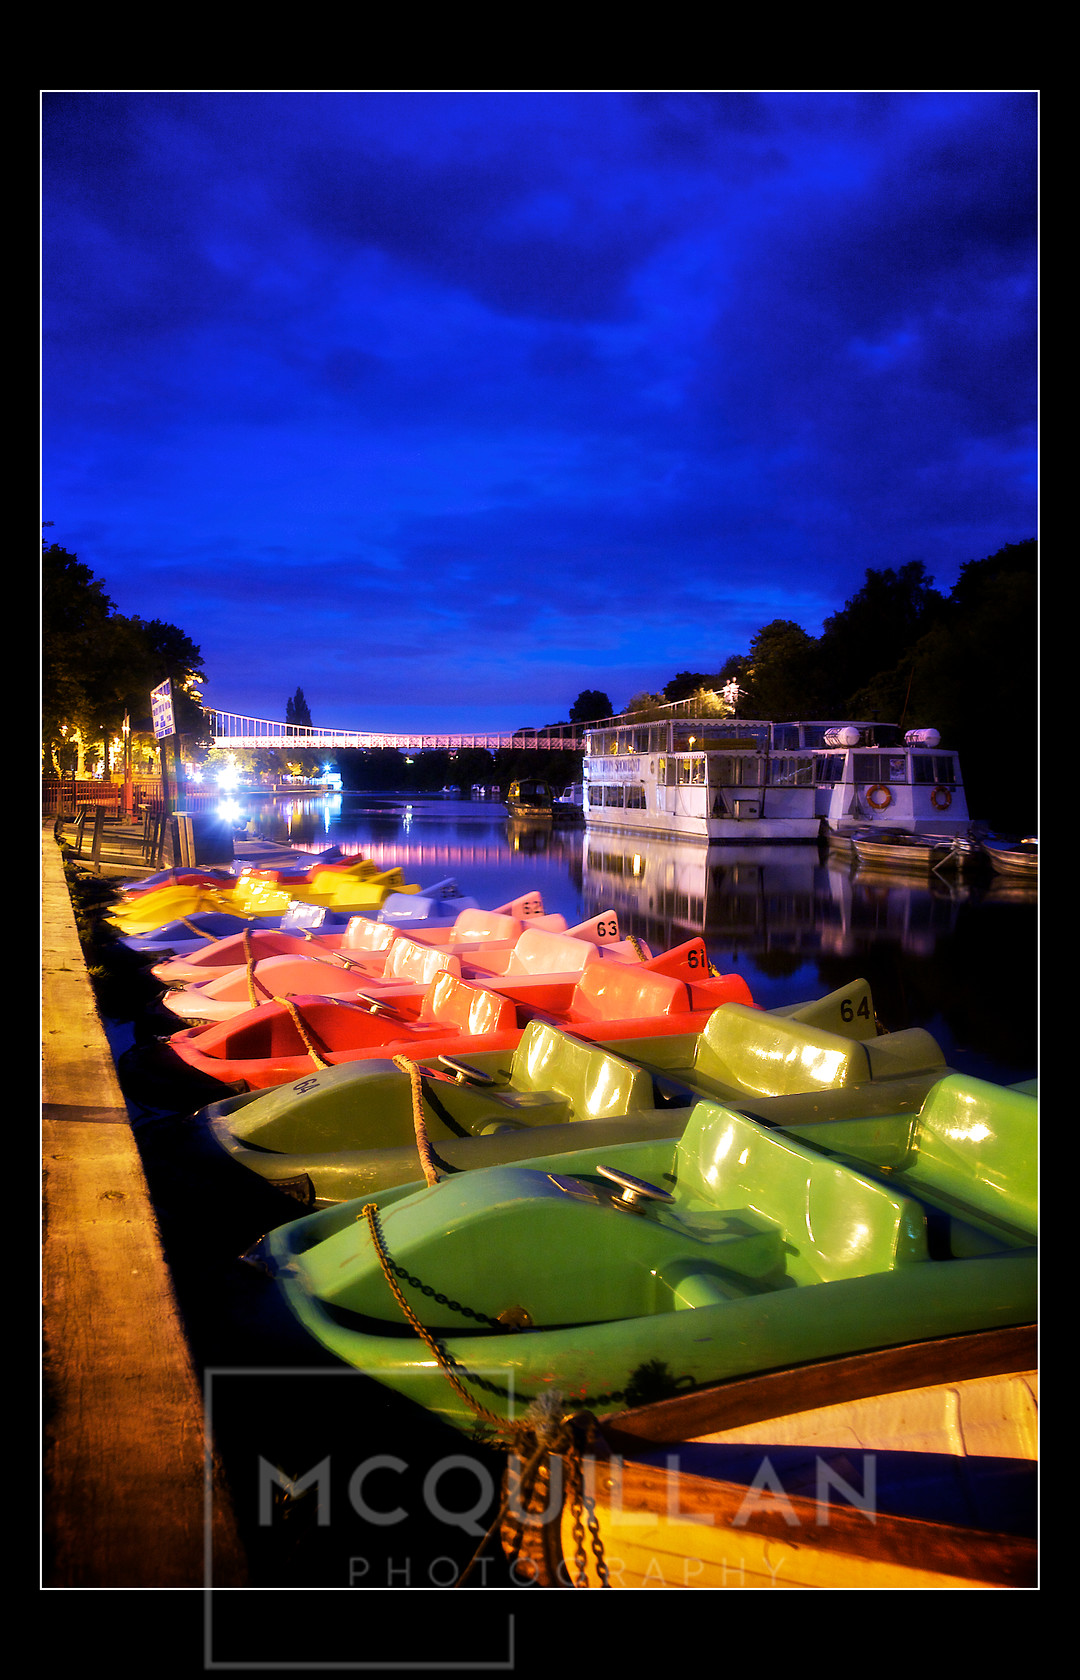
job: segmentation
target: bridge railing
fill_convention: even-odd
[[[365,749],[391,748],[409,752],[479,748],[490,750],[581,750],[585,742],[579,725],[563,725],[552,729],[469,733],[448,732],[416,733],[356,731],[290,724],[207,710],[215,746],[226,748],[286,748],[322,750],[338,747]]]

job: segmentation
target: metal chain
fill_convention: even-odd
[[[574,1416],[566,1416],[557,1426],[560,1441],[536,1440],[537,1430],[527,1422],[515,1425],[480,1404],[456,1373],[461,1367],[413,1312],[396,1279],[400,1278],[441,1304],[497,1328],[506,1328],[499,1321],[452,1301],[417,1280],[391,1259],[381,1232],[376,1203],[366,1203],[358,1217],[366,1219],[383,1273],[402,1313],[436,1359],[451,1386],[478,1416],[491,1424],[503,1438],[499,1445],[520,1451],[526,1439],[533,1446],[528,1469],[537,1463],[546,1451],[562,1450],[569,1468],[573,1492],[572,1508],[577,1588],[588,1588],[582,1514],[590,1532],[592,1549],[601,1586],[611,1587],[593,1501],[585,1492],[581,1451],[572,1433]],[[509,1506],[511,1497],[509,1493],[465,1573],[469,1571]],[[466,1373],[473,1382],[482,1380]]]
[[[476,1413],[499,1429],[505,1429],[506,1421],[480,1404],[468,1391],[452,1367],[456,1363],[411,1309],[394,1275],[398,1269],[391,1260],[385,1246],[378,1220],[377,1204],[369,1203],[364,1205],[359,1217],[367,1219],[372,1238],[387,1282],[403,1314],[435,1357],[451,1385]]]
[[[591,1545],[598,1577],[602,1588],[610,1588],[610,1581],[593,1500],[585,1493],[583,1463],[579,1447],[575,1441],[565,1455],[572,1488],[571,1508],[573,1537],[575,1545],[576,1585],[579,1589],[588,1587],[584,1539],[585,1525],[582,1520],[583,1512],[591,1535]]]

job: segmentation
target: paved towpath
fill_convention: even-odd
[[[44,1586],[73,1588],[202,1587],[212,1539],[214,1584],[243,1585],[243,1564],[227,1499],[205,1452],[202,1397],[188,1350],[142,1166],[85,965],[52,818],[42,820],[42,1066],[44,1423]],[[115,830],[102,850],[97,873],[134,878],[152,873],[141,858],[141,830]]]

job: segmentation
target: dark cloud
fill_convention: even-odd
[[[442,705],[465,727],[470,709],[562,716],[580,687],[605,687],[618,702],[684,668],[713,668],[774,616],[794,618],[814,634],[875,567],[920,558],[946,588],[963,563],[1035,532],[1037,105],[1025,91],[633,93],[57,92],[43,96],[45,504],[54,535],[101,575],[121,610],[178,622],[205,651],[213,704],[255,714],[278,712],[298,682],[353,728]]]

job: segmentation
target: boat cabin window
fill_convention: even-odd
[[[913,781],[918,784],[956,784],[955,760],[952,754],[913,753],[911,757],[912,761]]]
[[[709,754],[709,782],[714,787],[731,787],[760,786],[764,761],[755,754],[714,754]]]
[[[816,781],[820,783],[833,783],[842,781],[846,755],[840,752],[817,755],[814,760],[814,776]]]
[[[643,784],[607,784],[600,786],[593,786],[590,791],[590,799],[593,804],[601,804],[606,808],[645,809],[645,792]]]
[[[853,781],[858,784],[873,784],[904,783],[908,778],[908,755],[904,753],[895,754],[868,752],[857,752],[852,755],[853,761]]]
[[[812,785],[814,778],[814,759],[808,755],[775,756],[769,760],[769,781],[771,785],[791,787]]]
[[[770,743],[770,725],[731,719],[680,718],[672,722],[672,746],[675,751],[693,751],[721,749],[725,747],[767,750]]]
[[[676,774],[676,780],[679,785],[704,785],[706,780],[705,757],[703,753],[687,755],[680,755],[672,760]]]

